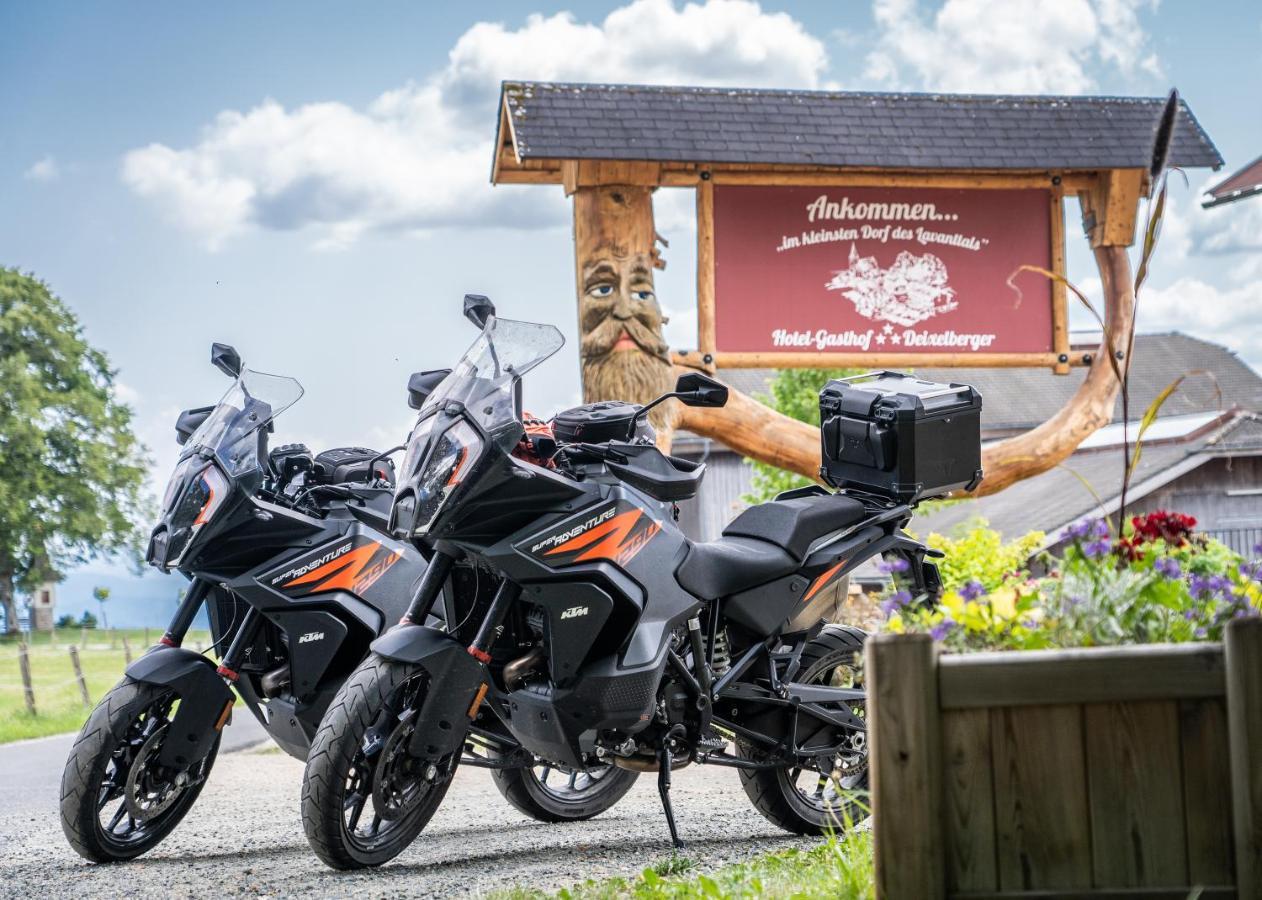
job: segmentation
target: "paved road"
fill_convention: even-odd
[[[62,771],[77,734],[66,734],[0,745],[0,822],[5,822],[4,816],[47,809],[47,797],[58,797]],[[231,752],[257,745],[268,739],[266,731],[246,709],[234,710],[233,722],[225,728],[221,746],[223,752]],[[6,834],[4,826],[0,824],[0,838]]]
[[[373,896],[478,896],[520,883],[557,889],[589,878],[635,873],[670,852],[653,776],[645,775],[616,808],[589,822],[546,826],[521,816],[502,799],[485,770],[462,769],[439,812],[419,840],[394,863],[366,873],[336,873],[324,868],[308,849],[297,813],[302,764],[274,750],[248,750],[221,755],[196,808],[166,842],[134,863],[98,867],[84,863],[66,846],[57,817],[57,785],[64,757],[55,738],[45,744],[6,748],[0,758],[4,795],[29,794],[20,804],[0,803],[0,897],[208,897],[249,895],[274,897]],[[708,868],[772,849],[812,843],[785,835],[753,811],[733,771],[711,767],[693,767],[676,773],[673,792],[678,820],[690,856]],[[16,758],[28,791],[2,766]],[[36,746],[38,754],[12,752]]]

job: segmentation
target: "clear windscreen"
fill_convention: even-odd
[[[555,326],[490,317],[483,331],[466,352],[452,371],[426,400],[418,418],[422,418],[451,401],[461,402],[473,417],[488,431],[515,419],[517,414],[513,404],[513,382],[557,352],[564,344],[564,338]]]
[[[229,475],[237,475],[259,465],[257,431],[266,426],[301,398],[304,390],[296,379],[245,369],[240,375],[207,418],[188,440],[181,455],[181,460],[195,453],[215,456]]]

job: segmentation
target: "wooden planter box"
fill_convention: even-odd
[[[866,646],[878,897],[894,900],[937,898],[1051,898],[1186,897],[1197,887],[1201,898],[1262,898],[1262,619],[1233,621],[1223,644],[1193,644],[939,656],[926,635],[877,635]]]

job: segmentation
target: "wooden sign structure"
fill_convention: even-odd
[[[1064,197],[1076,195],[1102,280],[1107,333],[1128,334],[1135,306],[1127,248],[1134,242],[1138,202],[1151,189],[1147,167],[1163,99],[879,94],[506,82],[502,88],[492,179],[495,184],[560,184],[572,199],[585,399],[649,400],[672,383],[678,368],[848,366],[1046,366],[1064,375],[1075,364],[1089,369],[1076,394],[1056,416],[1030,431],[984,448],[982,494],[1053,467],[1111,418],[1120,385],[1105,355],[1121,351],[1104,343],[1091,354],[1070,353],[1064,283],[1027,272],[1007,281],[1023,263],[1064,273]],[[733,390],[725,409],[665,408],[655,418],[660,443],[668,447],[674,428],[685,428],[761,461],[817,478],[820,459],[818,431]],[[672,187],[696,190],[698,349],[668,354],[652,274],[661,265],[652,210],[653,190]],[[1169,164],[1180,167],[1221,166],[1221,157],[1185,106],[1180,107]]]

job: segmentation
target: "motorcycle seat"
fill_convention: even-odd
[[[812,543],[827,535],[844,529],[861,521],[867,514],[864,506],[860,501],[841,494],[815,494],[754,505],[739,515],[722,531],[724,538],[732,537],[753,538],[776,545],[800,562],[804,560]]]
[[[730,595],[792,573],[799,567],[801,562],[776,544],[753,538],[724,536],[712,541],[694,543],[676,572],[676,581],[690,594],[703,600],[712,600]]]
[[[679,584],[691,593],[704,599],[715,599],[757,586],[792,573],[802,564],[812,543],[820,538],[858,523],[867,515],[863,504],[852,498],[836,494],[815,494],[759,504],[744,511],[725,528],[721,537],[713,541],[693,544],[675,576]]]

